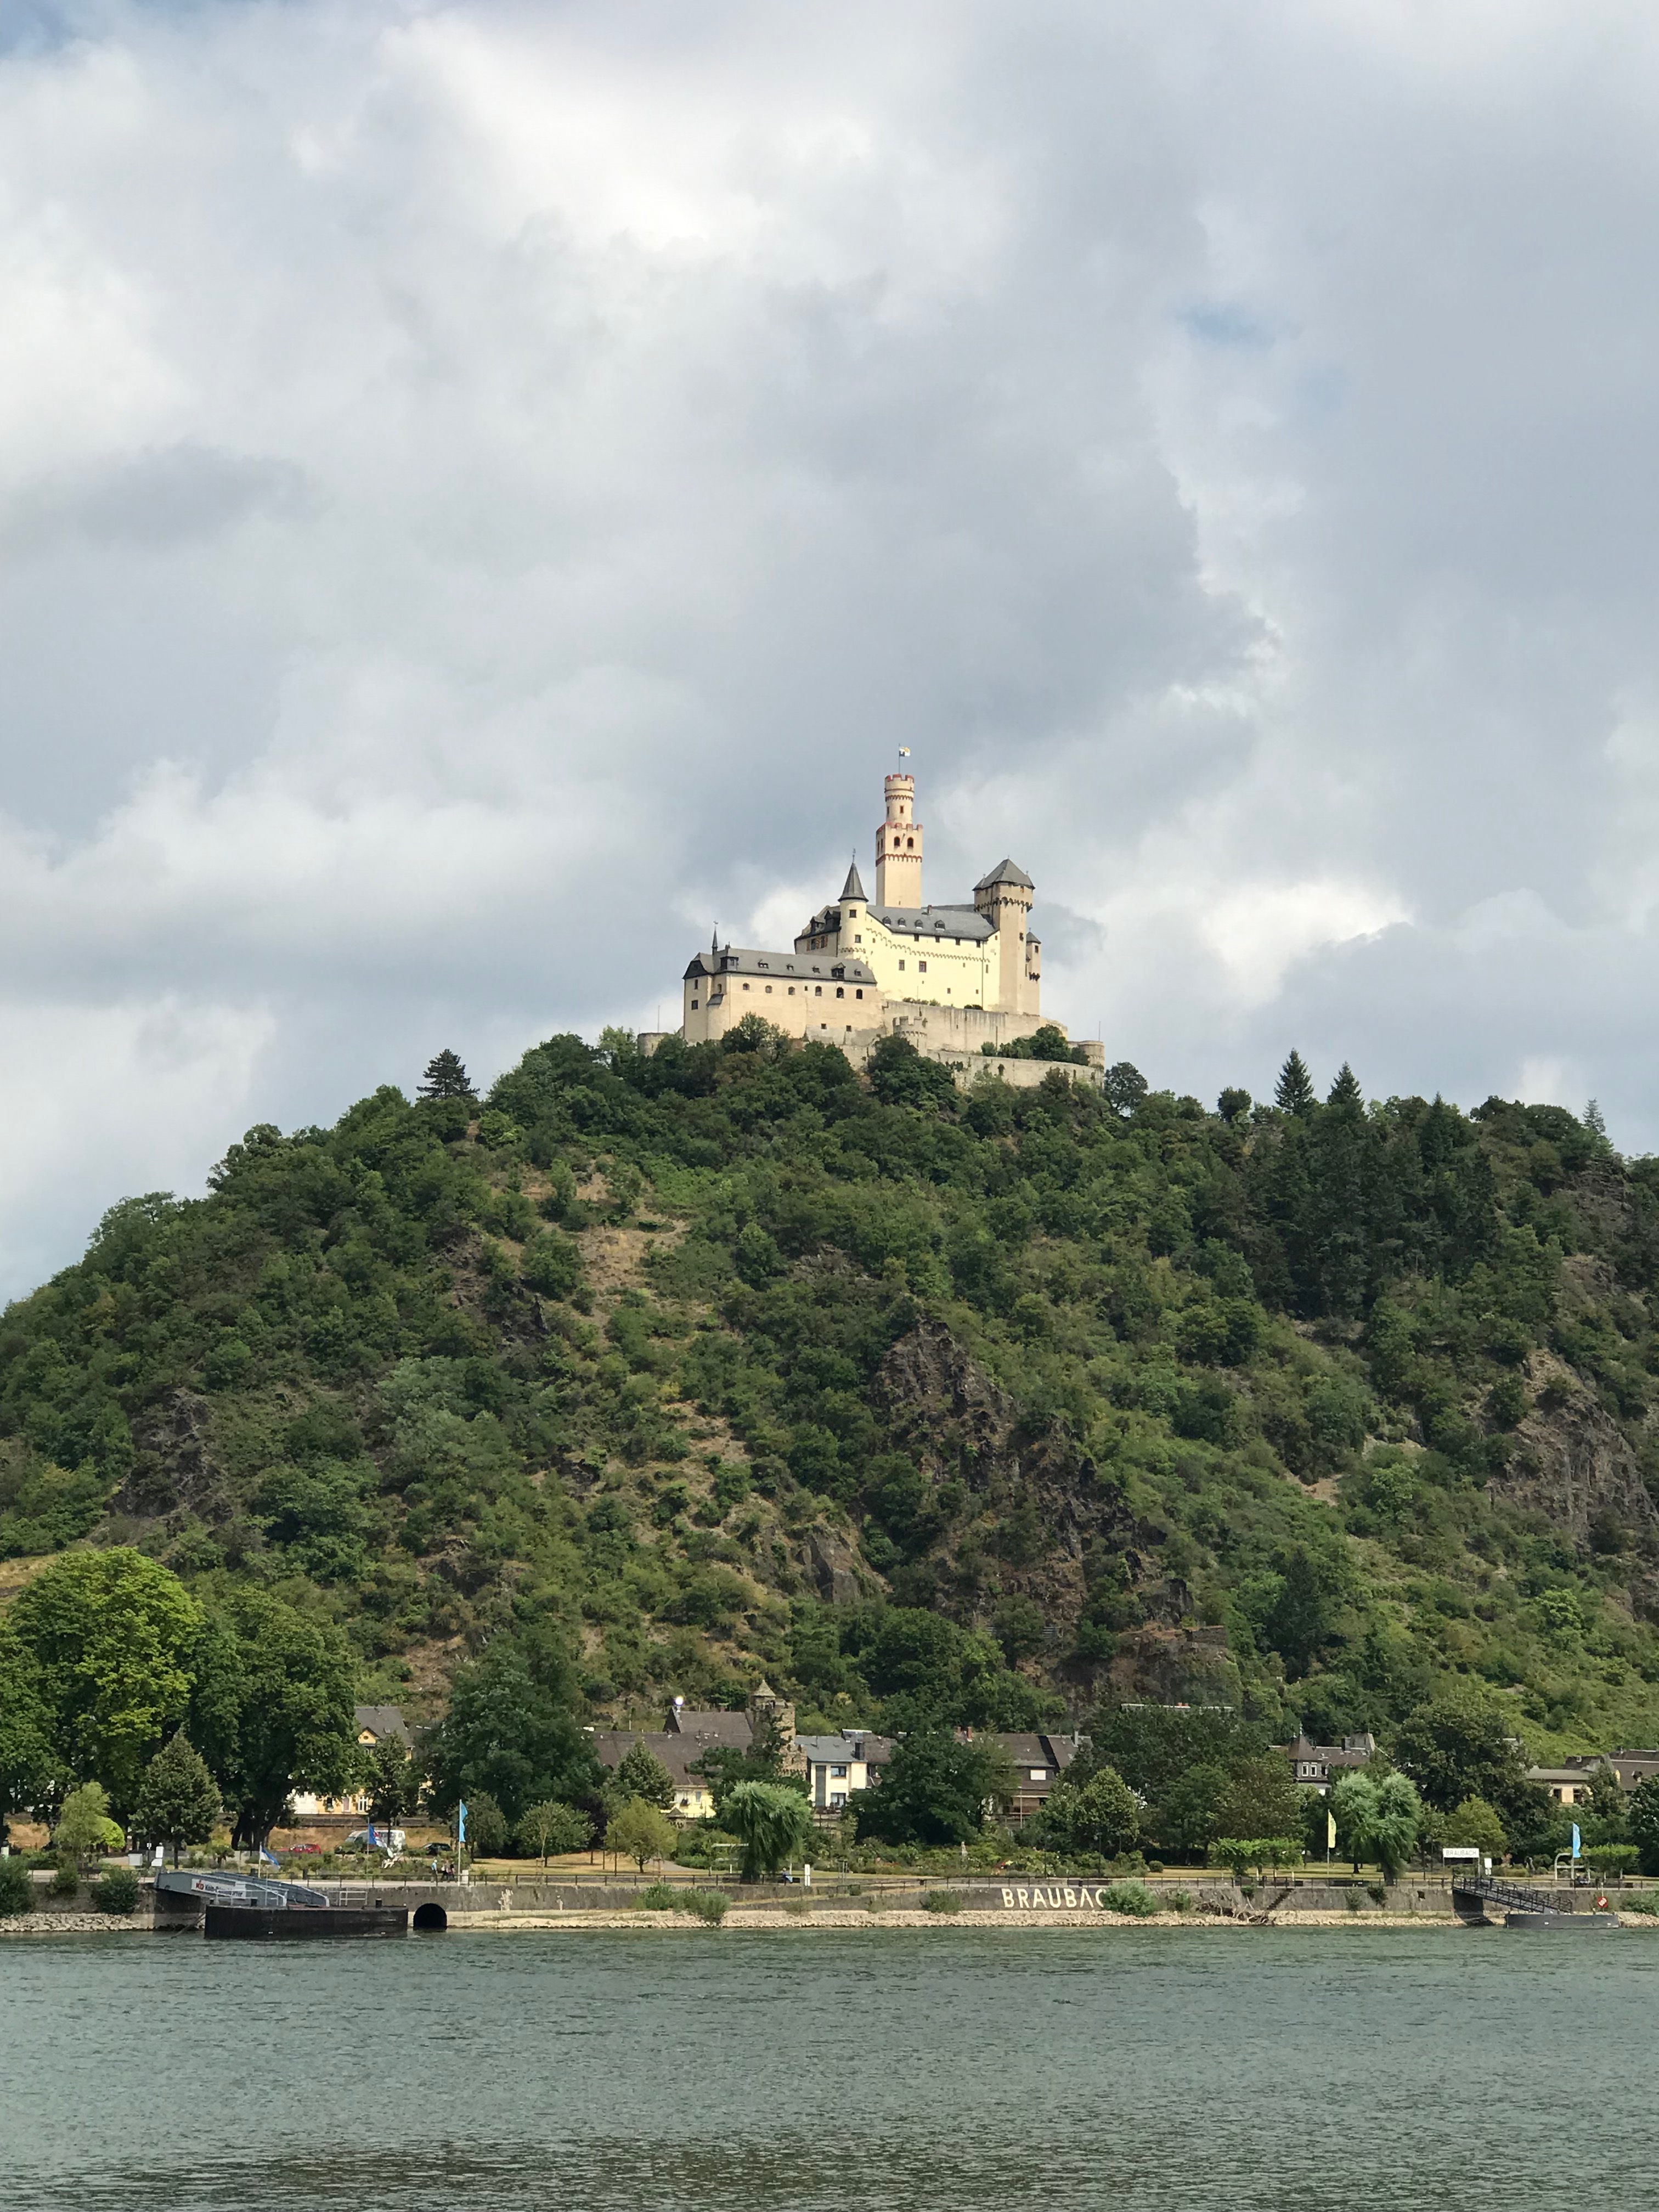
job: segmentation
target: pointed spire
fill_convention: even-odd
[[[718,954],[719,948],[718,928],[717,923],[714,928],[711,939],[711,954]]]
[[[866,896],[860,876],[854,855],[840,896],[842,901],[852,899],[865,900]]]

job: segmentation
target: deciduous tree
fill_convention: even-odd
[[[1040,1816],[1040,1833],[1044,1844],[1063,1853],[1111,1858],[1132,1849],[1140,1832],[1140,1811],[1133,1793],[1109,1765],[1098,1768],[1079,1786],[1073,1787],[1062,1778],[1051,1790]]]
[[[521,1850],[539,1857],[544,1868],[549,1856],[579,1851],[587,1846],[593,1831],[586,1815],[570,1805],[556,1801],[547,1801],[531,1807],[520,1820],[516,1839]]]
[[[203,1623],[202,1610],[169,1570],[132,1548],[70,1552],[53,1560],[18,1596],[10,1610],[10,1628],[33,1668],[36,1696],[46,1713],[53,1747],[66,1769],[100,1782],[118,1808],[131,1807],[145,1763],[183,1716],[191,1690],[191,1670]]]
[[[925,1729],[907,1735],[895,1747],[875,1786],[854,1796],[859,1837],[892,1844],[957,1844],[981,1833],[988,1805],[1012,1782],[981,1742],[962,1742],[946,1729]],[[729,1827],[729,1812],[721,1816]]]
[[[79,1864],[97,1852],[119,1849],[124,1840],[124,1828],[111,1817],[108,1796],[100,1784],[92,1780],[70,1791],[65,1798],[53,1834],[53,1843],[61,1852]]]
[[[1421,1802],[1411,1781],[1402,1773],[1389,1773],[1378,1779],[1362,1771],[1344,1776],[1332,1789],[1331,1803],[1338,1830],[1339,1844],[1356,1867],[1367,1860],[1378,1864],[1386,1881],[1393,1881],[1416,1847],[1421,1815]]]
[[[720,1815],[721,1826],[744,1844],[743,1879],[751,1881],[775,1872],[787,1859],[804,1856],[814,1829],[808,1800],[797,1791],[775,1784],[747,1782],[738,1784],[727,1798]]]
[[[606,1825],[606,1847],[634,1860],[641,1874],[647,1861],[672,1856],[677,1832],[662,1811],[641,1797],[632,1797],[613,1814]],[[746,1790],[761,1789],[766,1785],[747,1784]]]
[[[210,1615],[201,1641],[189,1729],[221,1792],[237,1844],[252,1848],[262,1845],[295,1787],[337,1794],[344,1790],[356,1765],[351,1661],[339,1633],[261,1589],[239,1590]]]
[[[554,1631],[539,1626],[498,1632],[480,1657],[458,1669],[447,1714],[422,1741],[433,1804],[445,1810],[485,1790],[497,1801],[510,1826],[532,1804],[556,1797],[567,1802],[598,1795],[604,1778],[572,1709],[577,1694],[568,1653]]]

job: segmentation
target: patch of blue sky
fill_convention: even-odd
[[[1205,343],[1218,347],[1262,349],[1273,345],[1279,333],[1273,325],[1238,302],[1211,300],[1194,301],[1177,311],[1176,320],[1192,336]]]

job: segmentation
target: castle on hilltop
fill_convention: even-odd
[[[977,1073],[998,1053],[1053,1024],[1041,1012],[1041,946],[1030,925],[1036,890],[1030,877],[1011,860],[1004,859],[977,882],[970,902],[932,905],[922,901],[923,828],[915,816],[913,775],[900,772],[885,777],[885,813],[875,836],[875,896],[868,897],[854,860],[839,896],[811,915],[787,951],[713,944],[684,970],[681,1037],[692,1043],[718,1039],[749,1015],[757,1015],[789,1036],[836,1045],[860,1064],[882,1036],[901,1033],[924,1053]],[[1102,1055],[1095,1045],[1085,1066],[1072,1065],[1077,1079],[1097,1079]],[[1044,1062],[1015,1060],[1005,1073],[1042,1074]]]

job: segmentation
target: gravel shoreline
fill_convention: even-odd
[[[951,1915],[901,1910],[871,1911],[859,1908],[825,1906],[799,1916],[778,1908],[735,1908],[717,1928],[678,1912],[579,1911],[562,1913],[483,1913],[459,1915],[449,1923],[448,1936],[558,1931],[605,1933],[660,1930],[714,1935],[724,1931],[801,1932],[817,1929],[867,1931],[957,1929],[1026,1930],[1047,1928],[1116,1929],[1156,1928],[1194,1931],[1324,1929],[1459,1932],[1469,1925],[1451,1914],[1316,1912],[1289,1913],[1257,1920],[1224,1914],[1163,1913],[1142,1917],[1089,1909],[964,1911]],[[0,1939],[95,1934],[155,1933],[153,1916],[44,1912],[0,1920]],[[1620,1927],[1659,1929],[1659,1917],[1615,1914]]]

